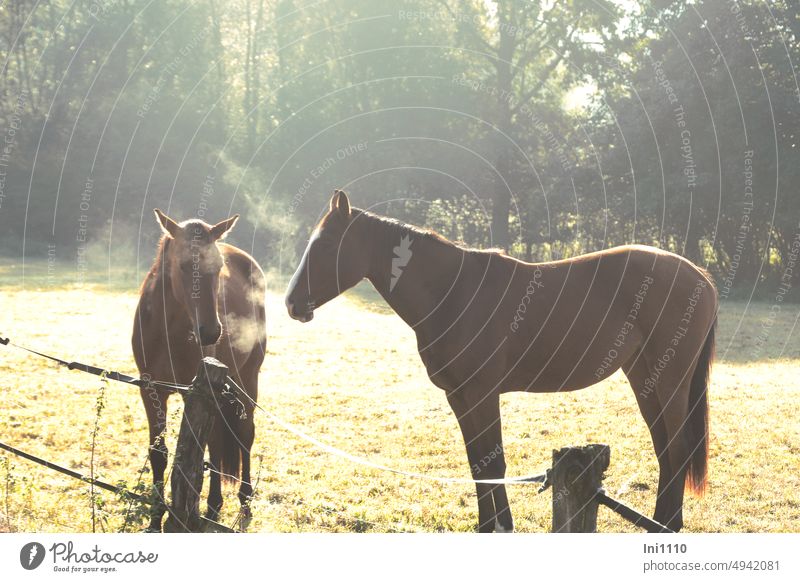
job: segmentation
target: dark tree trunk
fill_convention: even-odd
[[[513,28],[512,3],[508,0],[497,0],[497,11],[499,39],[495,63],[498,100],[496,114],[495,127],[497,148],[496,168],[498,173],[494,181],[491,228],[494,246],[507,250],[510,244],[509,227],[509,220],[511,193],[508,188],[511,151],[509,142],[511,138],[513,97],[512,96],[512,84],[513,78],[512,63],[517,41],[512,33]]]
[[[511,200],[511,193],[507,185],[501,177],[508,181],[507,173],[509,164],[507,158],[501,157],[496,161],[496,167],[499,174],[495,179],[492,201],[492,214],[491,227],[492,247],[501,248],[507,251],[510,245],[509,226],[509,219]]]

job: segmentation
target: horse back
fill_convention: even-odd
[[[535,391],[570,390],[583,388],[599,382],[621,367],[647,345],[657,352],[667,350],[668,342],[680,332],[681,321],[690,321],[692,329],[700,330],[695,335],[703,340],[716,315],[717,299],[713,282],[705,271],[677,254],[641,245],[627,245],[560,261],[528,267],[527,273],[540,271],[539,283],[531,299],[531,310],[523,315],[517,333],[509,333],[509,344],[504,365],[514,370],[508,388]],[[693,351],[693,340],[682,340],[681,349]],[[519,284],[518,295],[524,295]]]
[[[638,349],[654,327],[671,327],[679,320],[698,283],[712,291],[703,297],[704,311],[713,312],[717,308],[713,284],[704,271],[678,255],[642,245],[627,245],[563,260],[540,263],[528,263],[495,253],[473,253],[461,271],[456,289],[432,318],[435,325],[419,343],[425,350],[420,352],[433,382],[446,390],[472,383],[486,384],[502,391],[517,390],[545,391],[579,389],[600,381],[594,374],[605,356],[613,349],[615,370]]]

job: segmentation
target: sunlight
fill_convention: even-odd
[[[569,113],[580,113],[589,107],[592,103],[594,99],[598,94],[598,86],[592,81],[575,86],[566,92],[562,100],[562,108]]]

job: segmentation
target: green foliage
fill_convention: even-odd
[[[521,0],[332,0],[322,3],[255,0],[187,2],[24,0],[0,8],[0,43],[7,57],[0,86],[0,135],[13,135],[0,192],[0,243],[6,256],[54,254],[78,270],[87,257],[94,264],[146,266],[159,231],[151,217],[152,207],[163,207],[179,218],[199,217],[215,222],[238,210],[245,219],[230,239],[253,253],[266,268],[290,269],[334,187],[348,188],[356,205],[428,225],[474,246],[500,245],[524,259],[543,259],[635,241],[673,249],[708,265],[720,281],[731,277],[733,287],[776,286],[790,260],[800,218],[794,187],[798,178],[798,90],[791,63],[798,63],[798,8],[790,2],[661,2],[641,4],[591,0],[540,3]],[[743,209],[744,154],[752,150],[755,199],[751,212]],[[681,105],[690,135],[691,163],[687,163],[675,107]]]
[[[126,480],[119,480],[115,485],[121,490],[117,497],[123,510],[119,508],[118,512],[123,514],[123,522],[119,531],[123,533],[130,530],[137,531],[145,525],[150,517],[150,506],[157,501],[157,494],[152,487],[145,484],[142,480],[143,473],[140,472],[138,480],[132,487]],[[150,503],[146,503],[141,500],[140,496],[150,500]]]
[[[99,514],[102,530],[106,531],[107,520],[104,515],[104,511],[105,503],[101,493],[95,489],[94,481],[95,477],[95,454],[97,442],[100,430],[101,415],[106,406],[105,391],[109,382],[104,375],[99,379],[101,379],[95,404],[95,415],[93,428],[91,433],[90,448],[90,477],[92,481],[90,484],[89,494],[92,520],[92,531],[96,533],[97,517]]]

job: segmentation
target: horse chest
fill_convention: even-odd
[[[462,342],[456,342],[444,335],[437,338],[424,338],[418,334],[418,352],[428,374],[429,379],[438,387],[446,392],[451,392],[462,388],[469,384],[485,384],[491,381],[489,375],[494,373],[496,366],[494,362],[496,354],[492,353],[485,354],[477,352],[474,345]]]

